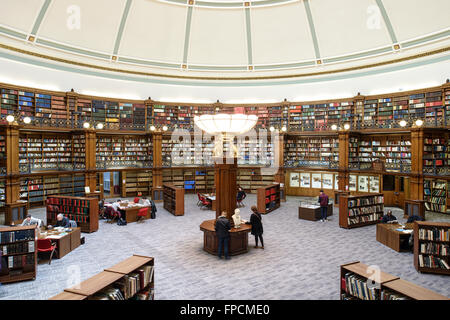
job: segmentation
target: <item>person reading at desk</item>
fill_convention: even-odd
[[[142,197],[142,202],[143,206],[149,206],[151,205],[150,200],[147,200],[149,199],[145,196]]]
[[[397,219],[393,214],[392,216],[392,211],[390,210],[388,210],[386,215],[383,216],[381,222],[384,223],[391,223],[395,221],[397,221]]]
[[[37,218],[34,218],[30,215],[32,214],[27,214],[26,218],[24,220],[21,225],[21,226],[25,226],[36,225],[37,227],[41,227],[43,221]]]
[[[62,214],[58,214],[57,217],[57,221],[55,226],[53,227],[59,227],[70,228],[70,220]]]

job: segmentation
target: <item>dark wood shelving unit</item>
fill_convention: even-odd
[[[164,209],[165,209],[171,213],[176,216],[180,216],[184,215],[184,188],[175,187],[174,185],[167,184],[163,184],[163,205]]]
[[[266,214],[280,207],[280,184],[273,184],[257,189],[257,206],[258,212],[262,214]]]
[[[36,226],[20,226],[18,227],[12,227],[0,228],[0,257],[1,261],[0,276],[0,283],[8,283],[35,279],[37,272],[37,253],[36,230]],[[14,252],[13,250],[19,249],[21,247],[21,252]]]
[[[73,287],[65,289],[63,292],[49,299],[50,300],[119,300],[113,299],[108,295],[108,289],[114,288],[118,288],[125,300],[143,300],[138,298],[139,294],[146,292],[145,296],[149,298],[145,300],[154,300],[154,258],[138,255],[134,255],[129,258],[113,266]],[[137,276],[139,283],[139,290],[128,289],[124,289],[132,278]],[[147,274],[143,273],[145,267]],[[132,292],[125,292],[129,290]]]
[[[62,213],[71,220],[76,221],[78,226],[81,227],[81,232],[90,233],[97,231],[99,227],[99,212],[98,199],[96,198],[75,197],[55,196],[51,196],[46,199],[47,206],[46,210],[47,214],[47,224],[52,225],[56,225],[56,217],[58,213]]]
[[[384,197],[382,193],[375,193],[371,194],[367,194],[358,196],[341,196],[339,203],[339,226],[345,228],[352,228],[370,225],[378,223],[383,215],[384,205]],[[369,211],[371,212],[359,213],[357,212],[361,210]],[[356,218],[358,222],[353,222]]]
[[[438,259],[442,259],[446,265],[450,267],[450,252],[445,256],[439,254],[435,251],[442,250],[443,245],[446,245],[448,249],[450,245],[450,223],[440,222],[418,221],[414,221],[414,265],[417,271],[425,273],[432,273],[450,275],[450,270],[441,266]],[[433,264],[437,267],[430,267],[424,262],[428,257],[435,260]],[[433,246],[433,244],[439,245],[440,249],[434,248],[421,248],[424,246]],[[442,235],[432,234],[428,234],[428,231],[438,231],[443,233]]]

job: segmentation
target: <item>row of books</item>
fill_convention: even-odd
[[[35,263],[35,257],[34,253],[32,254],[28,254],[9,256],[1,256],[0,263],[0,270],[4,270],[5,268],[12,269],[22,268],[26,266],[33,266]]]
[[[348,207],[351,208],[358,206],[363,206],[377,204],[383,204],[384,202],[384,198],[381,194],[380,196],[375,196],[359,197],[355,199],[348,200]]]
[[[4,244],[18,241],[35,240],[34,231],[35,230],[30,229],[28,230],[22,230],[12,231],[2,232],[0,229],[0,243]]]
[[[341,279],[342,284],[341,285],[342,289],[348,294],[353,297],[363,300],[380,300],[380,290],[375,287],[377,286],[368,286],[368,280],[355,274],[350,272],[349,272],[344,275],[344,279]]]
[[[420,253],[427,254],[432,254],[444,256],[448,256],[450,252],[450,248],[449,245],[445,244],[429,242],[425,243],[421,243],[420,246]]]
[[[383,213],[383,205],[373,205],[375,206],[370,206],[355,208],[349,209],[349,216],[354,216],[366,214],[379,213]]]
[[[67,198],[48,198],[47,200],[48,204],[58,205],[75,207],[88,208],[90,207],[90,201],[88,200],[75,199]]]
[[[450,241],[450,230],[446,229],[434,227],[430,229],[426,229],[422,228],[418,230],[419,238],[419,240],[423,240],[442,241]]]
[[[377,221],[381,218],[383,214],[381,213],[372,213],[374,214],[356,216],[348,218],[348,225],[358,224],[363,223]]]
[[[427,255],[419,254],[418,258],[419,260],[419,265],[420,267],[433,268],[439,268],[443,269],[450,270],[450,267],[448,263],[445,259],[431,255]]]
[[[35,251],[35,242],[33,239],[32,241],[24,242],[17,242],[6,245],[4,245],[0,246],[0,253],[5,256],[6,255],[13,254],[30,253]]]

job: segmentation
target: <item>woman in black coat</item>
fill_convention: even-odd
[[[245,223],[252,225],[251,234],[255,236],[255,247],[253,248],[258,248],[258,238],[260,239],[261,243],[261,248],[264,249],[263,236],[262,238],[263,231],[262,218],[260,213],[258,213],[256,206],[252,206],[251,209],[253,213],[251,214],[250,221]]]

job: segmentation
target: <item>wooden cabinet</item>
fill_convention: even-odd
[[[383,214],[384,206],[384,197],[382,193],[375,193],[371,194],[367,194],[358,196],[343,196],[340,198],[339,211],[339,226],[345,228],[355,228],[378,223]]]
[[[280,184],[273,184],[257,189],[257,208],[258,212],[262,214],[266,214],[280,207]]]

